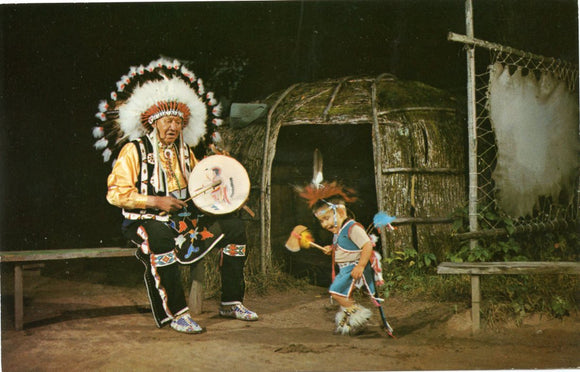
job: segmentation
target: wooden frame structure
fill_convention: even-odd
[[[480,330],[480,304],[481,300],[480,279],[480,275],[502,275],[557,274],[580,275],[580,262],[465,262],[459,263],[445,262],[438,265],[437,274],[453,274],[470,275],[471,279],[472,331],[475,333]]]
[[[59,260],[86,259],[111,258],[131,257],[135,255],[136,249],[132,248],[110,247],[101,247],[97,248],[62,249],[48,250],[24,251],[4,251],[0,252],[0,263],[5,264],[13,264],[14,282],[14,324],[16,330],[22,330],[24,323],[24,308],[23,299],[24,295],[23,276],[23,265],[29,263]],[[191,312],[195,314],[200,314],[203,300],[203,295],[204,265],[197,265],[192,274],[193,281],[191,286],[188,304]]]

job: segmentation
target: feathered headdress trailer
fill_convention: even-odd
[[[345,187],[336,181],[328,182],[324,181],[323,172],[323,160],[320,152],[317,148],[314,153],[313,164],[313,177],[311,183],[303,187],[294,187],[300,197],[302,197],[317,216],[322,215],[333,209],[336,218],[336,210],[339,208],[346,208],[345,203],[355,202],[357,198],[353,189]]]
[[[198,78],[179,61],[161,58],[144,65],[130,67],[129,72],[117,82],[115,91],[111,92],[110,97],[100,102],[97,116],[98,122],[91,132],[96,140],[94,147],[102,153],[104,163],[115,157],[117,153],[124,144],[145,135],[154,136],[154,121],[164,116],[171,115],[183,117],[184,126],[180,139],[180,146],[186,144],[193,147],[199,144],[205,137],[217,144],[221,139],[217,129],[223,122],[221,115],[221,106],[212,92],[206,92],[202,79]]]

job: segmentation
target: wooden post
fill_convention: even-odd
[[[15,330],[23,330],[23,281],[22,264],[18,263],[15,263],[14,268],[14,308]]]
[[[478,189],[477,146],[476,98],[475,59],[475,48],[471,46],[466,47],[467,61],[467,95],[468,147],[469,183],[469,201],[468,205],[469,225],[469,231],[472,232],[478,231],[477,209]],[[473,9],[471,0],[465,0],[466,33],[471,39],[474,35],[473,20]],[[475,249],[477,241],[473,238],[470,242],[470,248]]]
[[[383,178],[382,173],[382,150],[380,138],[380,129],[378,119],[377,96],[377,84],[385,74],[381,74],[372,82],[371,100],[373,116],[372,132],[373,154],[375,177],[375,185],[378,210],[383,210],[383,191],[382,182]],[[383,258],[389,257],[388,255],[385,229],[381,229],[381,253]]]
[[[480,330],[480,304],[481,300],[480,283],[480,275],[471,275],[471,287],[472,301],[471,305],[472,307],[471,311],[472,315],[472,332],[475,333]]]
[[[191,267],[190,274],[192,278],[191,283],[190,292],[188,302],[190,313],[194,315],[198,315],[202,313],[203,297],[203,286],[205,274],[205,266],[203,262],[199,262]]]
[[[298,84],[294,84],[278,97],[277,101],[273,104],[268,113],[265,133],[264,138],[264,149],[262,165],[261,183],[260,188],[260,199],[261,253],[261,270],[262,274],[266,274],[271,265],[271,240],[270,233],[271,211],[270,209],[271,205],[271,184],[271,171],[276,149],[276,143],[279,127],[272,128],[272,120],[274,112],[280,103]]]

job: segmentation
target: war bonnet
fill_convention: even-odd
[[[102,153],[104,162],[108,162],[114,153],[126,143],[149,133],[153,130],[152,123],[161,117],[171,115],[183,118],[184,126],[182,133],[182,141],[189,146],[196,146],[209,134],[214,142],[218,142],[220,138],[217,129],[222,123],[220,105],[212,92],[205,92],[203,81],[178,61],[161,58],[151,62],[146,66],[131,67],[126,75],[122,76],[116,85],[117,89],[111,93],[109,98],[100,102],[96,116],[99,122],[93,129],[93,135],[97,140],[93,146]]]

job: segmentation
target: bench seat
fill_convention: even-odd
[[[462,274],[471,276],[472,329],[475,334],[480,328],[480,303],[481,299],[480,284],[480,275],[507,275],[550,274],[561,274],[576,275],[580,274],[580,262],[555,262],[537,261],[533,262],[517,261],[512,262],[463,262],[459,263],[451,262],[444,262],[438,265],[437,274],[447,274],[458,275]]]
[[[27,263],[54,260],[66,260],[75,259],[98,258],[127,257],[134,256],[136,248],[106,247],[100,247],[98,248],[60,249],[50,250],[18,251],[0,251],[0,263],[9,263],[14,265],[14,321],[16,330],[22,330],[23,326],[24,311],[23,306],[23,282],[22,265]]]

